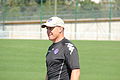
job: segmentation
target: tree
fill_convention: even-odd
[[[115,8],[116,10],[120,10],[120,0],[115,0]]]
[[[6,2],[5,3],[9,6],[11,7],[16,6],[21,6],[29,4],[31,0],[6,0]]]

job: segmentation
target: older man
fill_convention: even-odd
[[[69,40],[64,37],[64,28],[65,30],[64,22],[61,18],[57,17],[53,17],[49,18],[46,22],[47,23],[42,24],[41,28],[45,28],[47,29],[47,33],[49,40],[50,40],[54,43],[49,47],[47,54],[46,55],[46,63],[47,71],[46,80],[79,80],[80,75],[80,71],[79,58],[77,49],[74,44],[69,41]]]

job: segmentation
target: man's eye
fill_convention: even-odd
[[[53,28],[50,28],[51,31]]]
[[[47,27],[47,29],[52,30],[55,28],[53,27]]]

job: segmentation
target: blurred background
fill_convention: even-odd
[[[45,80],[46,72],[45,58],[46,54],[48,48],[51,43],[47,38],[46,29],[42,29],[41,26],[47,19],[53,16],[57,16],[62,18],[65,22],[65,36],[73,42],[76,46],[78,50],[79,54],[81,69],[81,75],[80,80],[120,80],[120,0],[0,0],[0,80]]]
[[[0,0],[0,38],[18,39],[47,39],[46,30],[42,29],[41,29],[40,25],[45,22],[45,20],[53,16],[57,16],[62,18],[65,22],[66,26],[65,33],[66,37],[72,40],[120,40],[120,4],[120,0]]]

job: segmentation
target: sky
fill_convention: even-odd
[[[101,0],[90,0],[96,2],[97,3],[101,2],[99,1]]]

